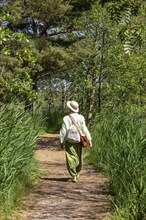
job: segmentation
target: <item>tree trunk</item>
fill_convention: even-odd
[[[92,117],[93,119],[93,114],[95,110],[94,111],[95,101],[96,90],[94,86],[93,89],[90,91],[88,99],[89,107],[87,119],[87,124],[90,125],[91,123]]]
[[[101,89],[102,79],[102,77],[103,79],[102,74],[104,68],[103,64],[104,66],[104,54],[105,40],[106,28],[102,27],[102,36],[101,51],[101,55],[100,68],[99,72],[98,87],[98,113],[102,112],[101,111]]]
[[[98,113],[102,112],[101,111],[101,76],[99,76],[98,90]]]
[[[33,114],[34,108],[34,100],[33,99],[31,100],[28,99],[28,97],[26,97],[25,104],[25,111],[27,111],[32,114]],[[33,91],[37,91],[37,75],[36,73],[33,77],[33,85],[32,89]]]
[[[65,109],[66,97],[66,91],[64,81],[63,79],[61,82],[61,98],[62,108]]]

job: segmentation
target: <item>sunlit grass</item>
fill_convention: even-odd
[[[126,111],[121,112],[116,112],[109,115],[100,115],[94,125],[92,133],[93,138],[94,146],[93,150],[89,152],[89,158],[90,162],[97,166],[102,168],[106,173],[109,177],[110,185],[114,195],[113,206],[117,216],[112,219],[140,220],[144,219],[146,215],[146,176],[146,125],[144,120],[140,113],[129,113]]]
[[[38,130],[33,121],[31,116],[25,112],[23,106],[19,106],[12,104],[7,105],[2,105],[0,113],[0,209],[1,213],[7,213],[9,212],[20,203],[21,198],[25,195],[27,191],[35,180],[37,175],[37,168],[36,163],[34,157],[34,153],[38,131]]]

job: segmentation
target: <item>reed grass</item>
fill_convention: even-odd
[[[37,168],[36,163],[34,157],[34,152],[38,130],[35,125],[32,118],[29,114],[24,111],[24,107],[19,105],[14,105],[14,102],[8,105],[4,105],[0,107],[0,213],[7,213],[19,204],[22,195],[23,196],[35,179],[37,175]]]
[[[92,134],[94,143],[94,147],[92,151],[90,151],[90,162],[97,166],[102,168],[108,175],[110,180],[110,185],[112,190],[114,194],[113,201],[115,212],[117,217],[112,219],[139,220],[146,219],[146,153],[146,124],[144,118],[141,113],[137,112],[119,111],[111,114],[98,116],[98,117],[93,127],[94,128]]]
[[[65,113],[61,108],[57,106],[53,108],[50,111],[47,106],[48,105],[43,106],[43,105],[38,104],[38,106],[36,106],[33,116],[33,118],[38,126],[40,130],[40,133],[44,133],[47,132],[51,133],[55,132],[59,132],[60,129],[62,124],[62,118],[64,117]]]

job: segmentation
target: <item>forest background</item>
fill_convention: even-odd
[[[146,72],[146,4],[144,0],[84,0],[48,0],[36,1],[26,0],[5,0],[0,3],[1,20],[0,31],[0,42],[1,52],[0,56],[1,76],[0,80],[1,130],[0,138],[1,148],[0,170],[1,174],[1,205],[3,212],[7,211],[3,204],[10,209],[17,204],[19,197],[15,192],[19,182],[20,191],[31,185],[35,178],[35,161],[33,155],[37,134],[41,132],[50,132],[59,131],[63,117],[66,112],[66,100],[76,100],[80,105],[80,111],[85,117],[92,134],[95,147],[90,158],[90,162],[102,168],[110,177],[111,188],[114,194],[113,205],[114,214],[112,218],[119,219],[142,219],[146,218],[145,202],[146,188],[144,184],[146,180],[145,142]]]

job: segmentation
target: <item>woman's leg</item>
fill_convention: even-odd
[[[81,162],[81,155],[80,144],[76,143],[78,144],[74,144],[67,142],[66,141],[65,147],[66,155],[66,159],[67,167],[69,172],[72,177],[77,176],[78,172],[81,170],[82,163]]]
[[[83,162],[82,155],[82,146],[80,145],[79,147],[78,145],[77,152],[79,160],[79,164],[77,165],[76,170],[77,174],[81,171]]]

